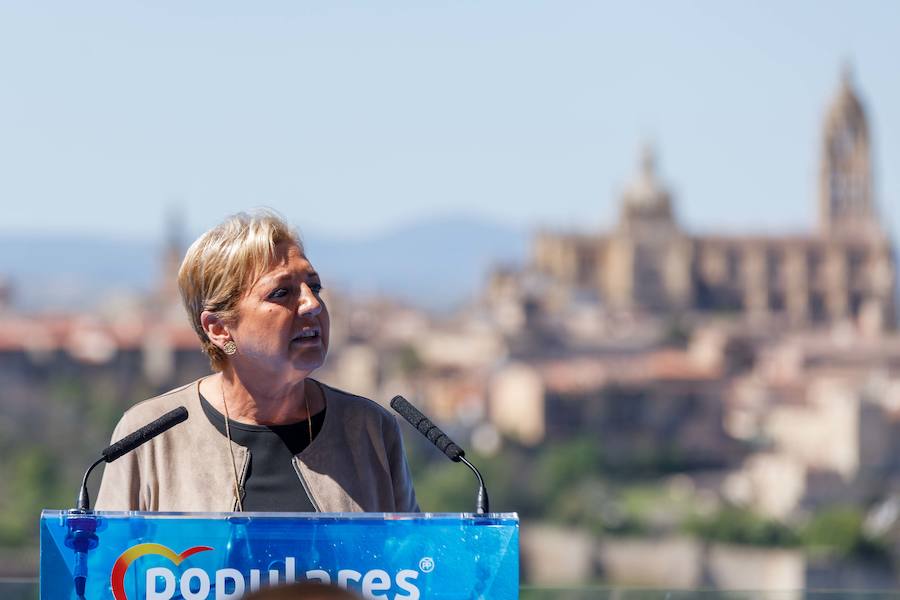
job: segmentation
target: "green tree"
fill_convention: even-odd
[[[728,506],[710,517],[689,519],[685,525],[686,529],[702,539],[727,543],[773,547],[790,547],[799,545],[801,540],[797,532],[780,521],[764,518],[744,508]]]
[[[803,542],[814,549],[823,550],[834,553],[840,556],[855,556],[872,557],[884,555],[888,552],[883,540],[875,539],[867,535],[863,527],[865,516],[860,508],[853,506],[835,506],[820,511],[813,516],[802,530]]]
[[[51,453],[44,448],[33,446],[21,450],[9,458],[5,470],[8,474],[9,489],[15,492],[6,495],[3,510],[0,514],[0,544],[7,546],[15,546],[33,543],[38,527],[39,509],[45,506],[65,506],[61,469]]]
[[[552,445],[541,450],[537,455],[533,475],[532,491],[538,503],[544,506],[554,506],[562,495],[566,495],[583,481],[596,478],[602,470],[602,452],[596,441],[589,438],[581,438],[566,442]]]

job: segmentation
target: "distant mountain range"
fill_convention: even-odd
[[[437,312],[451,309],[477,294],[492,266],[498,264],[522,264],[527,254],[530,236],[527,231],[471,217],[451,217],[424,221],[358,240],[344,240],[305,231],[304,240],[308,255],[322,276],[324,283],[348,292],[385,294]],[[0,275],[12,284],[14,306],[27,311],[58,310],[85,310],[102,304],[107,297],[130,292],[142,293],[154,288],[161,275],[161,242],[103,239],[76,236],[0,234]]]

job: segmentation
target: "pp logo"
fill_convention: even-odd
[[[128,600],[124,588],[124,578],[129,566],[140,557],[147,555],[159,555],[169,559],[174,565],[178,566],[187,558],[197,553],[213,550],[207,546],[198,546],[190,548],[179,554],[162,545],[153,543],[143,543],[135,546],[125,551],[115,562],[111,575],[111,588],[115,600]],[[195,571],[192,569],[187,572]]]
[[[419,562],[419,569],[424,573],[429,573],[433,571],[435,567],[435,561],[430,557],[423,557]]]

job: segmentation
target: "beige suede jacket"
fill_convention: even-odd
[[[236,510],[237,500],[234,489],[234,471],[228,449],[228,441],[205,416],[200,402],[199,380],[138,404],[127,411],[118,424],[111,438],[118,440],[178,406],[185,406],[190,414],[187,420],[106,466],[96,504],[96,510],[179,511],[228,512]],[[323,385],[327,409],[322,429],[309,446],[293,458],[294,469],[313,505],[320,512],[419,512],[397,422],[385,409],[370,400]],[[247,448],[231,442],[237,466],[241,490],[250,462],[250,454]]]

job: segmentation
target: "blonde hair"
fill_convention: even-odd
[[[239,213],[228,217],[217,226],[202,234],[188,249],[178,273],[178,287],[192,326],[200,339],[202,350],[208,355],[213,371],[222,371],[227,362],[226,354],[209,339],[201,324],[201,312],[206,311],[214,312],[226,325],[236,322],[238,302],[249,289],[272,265],[275,259],[275,246],[283,242],[294,243],[303,253],[303,245],[299,236],[278,213],[270,209],[260,209],[250,213]]]

